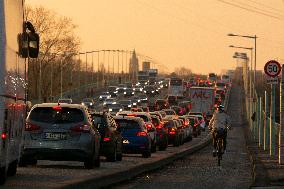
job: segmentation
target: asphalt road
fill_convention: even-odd
[[[251,165],[246,151],[245,142],[242,125],[241,108],[241,89],[236,85],[231,92],[230,102],[228,112],[232,119],[232,130],[229,131],[228,136],[227,152],[223,157],[220,168],[217,164],[217,159],[212,156],[212,149],[211,145],[194,154],[177,161],[170,165],[158,171],[142,175],[127,183],[125,183],[112,187],[112,189],[149,189],[153,188],[158,189],[182,189],[186,188],[199,189],[208,189],[212,188],[216,189],[223,188],[229,189],[234,188],[244,189],[249,188],[252,181],[251,169]]]

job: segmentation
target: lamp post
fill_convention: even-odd
[[[255,86],[256,78],[256,41],[257,37],[256,35],[252,36],[248,35],[240,35],[229,33],[228,36],[237,37],[241,37],[245,38],[254,39],[254,50],[255,48],[254,54],[255,52],[254,57],[254,84]]]

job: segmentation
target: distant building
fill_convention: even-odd
[[[137,58],[135,50],[134,49],[132,56],[130,60],[129,67],[129,71],[132,82],[137,82],[137,77],[139,69],[139,65],[138,58]]]
[[[150,62],[146,61],[145,60],[142,64],[142,71],[148,71],[150,68]]]

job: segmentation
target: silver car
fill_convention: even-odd
[[[70,161],[79,161],[84,162],[85,168],[89,169],[100,166],[100,158],[99,154],[100,140],[100,133],[93,127],[91,117],[88,112],[87,107],[79,104],[66,104],[48,103],[44,103],[33,106],[26,120],[26,123],[24,135],[24,142],[22,154],[20,161],[20,166],[25,166],[29,164],[36,164],[38,160]]]

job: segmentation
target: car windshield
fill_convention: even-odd
[[[131,104],[131,101],[130,100],[126,100],[124,101],[119,101],[120,104],[126,105]]]
[[[109,95],[109,92],[104,92],[102,93],[100,94],[102,95]]]
[[[141,128],[138,122],[133,120],[119,119],[115,119],[116,122],[118,127],[118,130],[125,129],[141,129]]]
[[[84,116],[83,112],[79,109],[74,108],[62,107],[61,110],[57,110],[51,107],[37,107],[32,110],[29,117],[30,120],[38,122],[56,124],[76,123],[78,123],[84,121]]]
[[[112,104],[107,107],[111,108],[122,108],[120,104]]]
[[[92,102],[92,99],[83,99],[82,103],[83,102]]]

